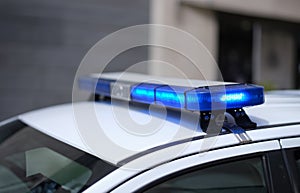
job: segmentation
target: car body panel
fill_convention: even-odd
[[[156,132],[152,138],[128,133],[115,121],[110,121],[115,119],[114,113],[119,112],[112,108],[109,104],[102,102],[81,102],[79,103],[61,105],[34,111],[20,115],[18,118],[27,124],[45,133],[66,143],[97,156],[103,158],[91,150],[89,146],[83,140],[80,133],[77,129],[77,123],[74,114],[73,105],[80,109],[93,109],[96,113],[99,121],[102,125],[103,132],[117,144],[132,151],[121,156],[115,156],[112,164],[116,164],[129,157],[152,148],[168,144],[185,139],[189,139],[195,137],[205,136],[205,133],[200,130],[194,128],[193,124],[190,129],[187,123],[190,120],[181,120],[180,126],[175,122],[166,120],[143,112],[138,109],[129,111],[134,117],[138,117],[139,120],[145,119],[146,120],[152,119],[163,120],[165,124],[160,128],[160,132]],[[270,104],[271,105],[263,105],[244,109],[255,123],[256,121],[259,127],[266,127],[281,124],[288,124],[299,123],[300,105],[296,104],[290,106]],[[299,129],[287,127],[283,133],[281,128],[276,127],[271,129],[259,129],[247,132],[253,141],[289,136],[294,136],[300,133]],[[238,144],[238,141],[232,133],[228,135],[219,137],[216,144],[212,148]],[[183,135],[177,136],[176,133],[183,131]],[[121,105],[116,108],[123,109],[128,109]],[[86,114],[83,110],[82,115]],[[228,137],[232,139],[224,139]],[[128,143],[129,140],[133,143]]]
[[[255,142],[271,140],[272,148],[265,146],[267,149],[261,151],[265,151],[279,148],[279,142],[272,139],[279,139],[283,137],[294,137],[300,135],[299,123],[294,125],[283,125],[276,127],[272,126],[255,130],[247,131],[247,133],[253,141],[250,146],[244,145],[241,146],[234,134],[227,134],[214,137],[197,140],[184,141],[175,145],[167,137],[163,142],[162,138],[157,139],[158,141],[153,141],[153,144],[164,146],[151,151],[150,144],[145,145],[139,152],[135,152],[127,157],[122,157],[112,164],[123,164],[124,159],[133,158],[125,161],[128,163],[111,173],[86,190],[86,192],[97,192],[101,186],[101,191],[105,192],[124,182],[148,168],[152,168],[168,161],[195,154],[198,156],[200,163],[205,163],[205,159],[212,161],[229,157],[248,154],[250,151],[257,152],[260,150],[254,148],[248,151],[246,147],[256,147]],[[48,108],[19,116],[20,119],[26,123],[57,139],[88,152],[89,147],[85,145],[76,129],[76,122],[72,110],[72,105],[63,105],[61,106]],[[258,124],[261,126],[271,125],[274,123],[278,123],[277,120],[271,120],[275,117],[269,115],[268,109],[263,113],[259,111],[255,113],[254,108],[248,111],[253,113],[249,115],[260,113],[259,116],[266,119]],[[73,104],[87,106],[97,109],[107,109],[108,105],[100,102],[96,105],[92,102],[85,102]],[[200,155],[205,155],[209,152],[215,152],[219,152],[209,159]],[[291,123],[297,121],[297,116],[293,115],[290,119]],[[280,108],[273,112],[273,115],[280,114]],[[230,147],[235,150],[230,154]],[[174,123],[170,123],[169,127],[172,128]],[[148,116],[150,115],[139,114],[139,116]],[[135,154],[145,153],[135,157]],[[129,140],[123,138],[117,140]],[[93,154],[101,158],[101,155]],[[270,122],[266,122],[267,118]],[[72,135],[68,135],[71,131]],[[60,124],[61,121],[65,124]],[[221,156],[219,159],[217,155]],[[224,151],[224,153],[219,153]]]
[[[199,112],[168,110],[172,113],[167,113],[158,106],[140,106],[136,103],[132,105],[127,102],[114,101],[112,104],[106,101],[79,102],[71,104],[65,104],[25,113],[0,124],[6,124],[14,120],[18,119],[36,129],[63,142],[100,158],[120,168],[112,172],[89,188],[84,192],[105,192],[114,189],[115,192],[133,191],[160,177],[197,165],[237,156],[280,149],[281,147],[285,148],[298,147],[300,143],[298,136],[300,136],[300,103],[297,92],[290,92],[282,96],[276,92],[266,96],[266,103],[258,106],[244,108],[251,120],[257,123],[258,129],[246,131],[252,141],[248,144],[242,145],[234,134],[223,134],[207,138],[198,123]],[[129,151],[114,154],[114,152],[108,155],[97,152],[88,143],[83,135],[84,130],[80,128],[78,119],[84,119],[87,127],[97,124],[101,125],[101,133],[115,144]],[[133,125],[131,129],[136,130],[143,129],[152,120],[163,123],[159,128],[150,128],[150,132],[145,135],[140,135],[131,132],[122,126],[118,120],[118,116],[122,116],[127,113],[131,119],[139,124]],[[179,81],[167,78],[158,79],[153,76],[149,81],[183,86],[200,86],[224,84],[232,84],[226,83],[189,80]],[[106,74],[105,77],[131,81],[142,81],[149,80],[142,75],[133,75],[126,77],[119,73]],[[97,120],[92,120],[93,116]],[[97,77],[99,75],[91,75]]]
[[[239,156],[262,152],[276,150],[280,149],[280,145],[278,140],[273,140],[271,141],[249,144],[241,146],[236,146],[230,147],[223,149],[219,149],[211,151],[194,154],[190,156],[183,157],[179,159],[169,162],[167,162],[152,169],[144,172],[136,176],[132,175],[126,178],[134,177],[131,180],[125,181],[125,183],[117,187],[113,192],[126,192],[128,191],[132,192],[158,179],[176,172],[179,171],[196,166],[223,159]],[[120,168],[119,170],[112,173],[107,176],[92,186],[92,187],[85,191],[85,193],[90,193],[95,192],[100,189],[103,190],[104,186],[105,187],[104,191],[109,191],[109,188],[114,188],[114,184],[106,182],[111,181],[117,177],[117,175],[119,179],[125,173],[119,173],[119,171],[124,170],[130,170],[127,168]],[[138,174],[138,171],[135,172]],[[109,184],[109,187],[106,185]]]
[[[291,148],[300,147],[300,137],[294,137],[296,138],[281,139],[280,141],[282,148]]]

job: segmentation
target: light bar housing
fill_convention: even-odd
[[[264,103],[264,88],[260,86],[249,84],[232,84],[216,86],[188,87],[181,86],[150,83],[139,83],[123,81],[117,81],[112,79],[88,77],[79,78],[79,88],[90,91],[98,95],[134,102],[149,104],[163,105],[170,108],[191,110],[192,111],[204,111],[221,110],[242,108],[248,106],[252,106],[259,105]]]

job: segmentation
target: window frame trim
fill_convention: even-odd
[[[300,193],[300,183],[298,182],[300,178],[300,174],[299,174],[296,172],[297,168],[296,169],[296,164],[294,156],[294,154],[298,149],[300,152],[300,137],[298,136],[294,137],[282,139],[280,139],[280,143],[282,148],[282,152],[286,168],[289,175],[289,178],[291,185],[292,188],[295,193]]]
[[[261,153],[270,151],[275,150],[281,150],[280,144],[278,140],[267,141],[235,146],[224,148],[202,153],[192,155],[171,161],[153,168],[142,173],[128,180],[117,187],[111,192],[139,191],[141,189],[148,186],[154,182],[181,171],[187,170],[191,168],[204,166],[206,164],[211,163],[215,163],[218,161],[231,158],[235,159],[241,156],[254,155],[261,155]],[[266,179],[266,185],[268,188],[268,182]]]

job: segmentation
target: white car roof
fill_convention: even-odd
[[[94,155],[115,165],[135,157],[144,153],[151,152],[161,148],[184,143],[191,139],[196,139],[203,138],[206,134],[201,129],[198,123],[199,114],[188,111],[179,111],[171,110],[171,113],[165,114],[163,110],[159,107],[151,107],[151,113],[147,112],[148,107],[135,104],[128,106],[128,102],[115,102],[99,101],[97,102],[81,102],[56,106],[30,112],[19,116],[20,120],[29,125],[57,139]],[[266,97],[266,103],[258,106],[245,108],[246,113],[250,116],[251,120],[257,123],[259,129],[247,132],[253,141],[256,141],[281,137],[299,135],[300,130],[291,129],[284,132],[277,129],[267,129],[284,125],[300,124],[300,100],[296,97],[280,97],[272,95]],[[233,84],[213,81],[189,80],[183,80],[168,78],[155,77],[129,73],[109,73],[100,75],[105,78],[139,82],[162,82],[166,84],[185,86],[201,86],[227,84]],[[220,135],[210,148],[222,147],[240,143],[232,134]],[[91,77],[100,77],[97,73]],[[157,125],[150,123],[160,123]]]
[[[114,113],[109,103],[105,102],[81,102],[73,104],[68,104],[56,106],[34,111],[20,115],[19,119],[25,123],[53,137],[66,143],[97,156],[114,164],[117,164],[123,160],[142,152],[162,145],[175,143],[177,141],[194,137],[204,136],[206,134],[200,130],[195,131],[189,128],[188,120],[182,120],[181,127],[175,122],[169,121],[173,115],[170,115],[169,120],[165,120],[163,127],[160,128],[160,131],[149,137],[137,136],[126,133],[122,127],[118,123],[114,121]],[[84,115],[86,109],[93,108],[102,124],[102,128],[107,136],[114,138],[114,142],[126,149],[133,150],[122,155],[121,153],[112,158],[108,159],[105,155],[100,155],[93,151],[90,146],[86,144],[77,128],[73,110],[73,106],[82,110],[82,115]],[[287,125],[300,122],[299,116],[300,112],[300,104],[267,104],[254,107],[245,108],[252,121],[256,122],[259,127],[266,127],[274,125]],[[270,138],[296,135],[300,135],[300,129],[287,132],[271,129],[259,129],[247,132],[253,141],[257,141]],[[229,141],[222,136],[212,148],[220,147],[239,143],[235,138],[231,136]],[[149,120],[150,115],[138,110],[130,110],[133,116],[138,117],[139,120]],[[173,136],[181,130],[184,134],[177,137]],[[116,108],[128,108],[121,105]],[[161,119],[158,117],[151,117],[155,119]],[[176,114],[174,118],[178,118]]]

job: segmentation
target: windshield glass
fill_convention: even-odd
[[[57,192],[62,193],[74,193],[82,191],[115,169],[115,167],[100,159],[61,142],[38,131],[26,125],[19,121],[16,121],[0,127],[0,193],[16,192],[20,192],[43,193],[41,192],[53,193]]]

